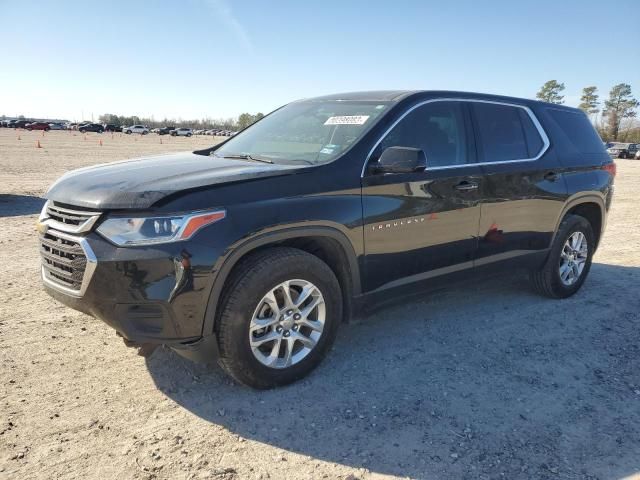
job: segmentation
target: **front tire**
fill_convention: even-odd
[[[265,389],[291,383],[304,377],[320,363],[333,343],[342,315],[342,294],[339,283],[331,269],[317,257],[306,252],[292,248],[278,247],[251,254],[236,267],[223,294],[223,301],[217,323],[217,330],[220,353],[219,361],[224,370],[239,382],[254,388]]]
[[[576,215],[567,215],[562,222],[556,235],[546,262],[539,270],[531,272],[530,277],[534,289],[542,295],[552,298],[566,298],[576,293],[581,287],[589,273],[595,248],[595,237],[590,223],[583,217]]]

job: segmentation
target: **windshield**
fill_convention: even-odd
[[[227,142],[212,153],[216,156],[226,157],[241,156],[257,159],[265,159],[275,163],[297,163],[320,164],[332,161],[351,146],[373,125],[389,105],[385,102],[312,101],[292,103],[274,112]]]

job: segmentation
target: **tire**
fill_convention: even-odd
[[[50,130],[50,128],[45,128],[44,130],[45,132],[49,132]]]
[[[130,135],[132,133],[131,130],[127,130],[126,129],[125,134]]]
[[[78,130],[81,132],[79,133],[86,133],[86,131],[87,130],[83,129]]]
[[[188,137],[191,137],[193,135],[189,133],[190,134],[185,135]]]
[[[534,289],[540,294],[552,298],[566,298],[576,293],[581,287],[589,273],[595,248],[595,237],[590,223],[583,217],[576,215],[567,215],[561,223],[545,263],[540,269],[530,273],[530,279]],[[567,241],[579,231],[584,237],[587,249],[583,266],[573,283],[567,284],[561,277],[561,262],[565,261],[562,255]],[[571,268],[573,276],[575,270]],[[582,256],[578,256],[577,260]]]
[[[146,135],[149,133],[145,131],[144,132],[143,130],[142,135]]]
[[[257,389],[265,389],[288,384],[304,377],[320,363],[333,343],[342,317],[342,293],[338,281],[330,268],[316,256],[294,248],[279,247],[260,251],[240,261],[231,276],[223,292],[223,299],[216,324],[220,354],[219,363],[226,372],[238,382]],[[295,315],[289,310],[285,311],[284,296],[275,295],[279,312],[273,311],[265,301],[269,292],[284,292],[278,289],[287,281],[298,284],[289,288],[290,296],[304,285],[314,294],[309,295]],[[309,317],[315,316],[313,324],[319,325],[324,315],[322,332],[318,332],[302,325],[293,324],[294,318],[304,312],[306,307],[311,308],[307,302],[317,302],[317,292],[325,301],[313,308]],[[265,307],[270,318],[282,320],[260,330],[252,323]],[[305,334],[307,339],[316,334],[315,345],[310,346],[297,340]],[[252,347],[250,339],[263,340],[261,345]],[[287,363],[286,354],[290,344],[292,349],[291,360]],[[264,341],[265,336],[276,336],[281,340]],[[271,358],[275,358],[275,366],[267,366]],[[264,348],[271,356],[259,350]],[[274,356],[277,341],[278,349]]]

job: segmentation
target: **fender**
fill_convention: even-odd
[[[352,245],[344,233],[336,228],[328,226],[302,226],[300,227],[284,227],[275,231],[264,232],[250,239],[244,239],[228,248],[232,252],[216,264],[215,268],[218,272],[213,280],[209,295],[204,319],[202,335],[207,336],[214,333],[215,320],[221,295],[227,279],[233,268],[242,257],[261,246],[286,240],[308,237],[325,237],[333,239],[339,242],[345,253],[349,266],[351,285],[351,297],[361,294],[361,278],[356,254]]]
[[[602,193],[595,191],[591,191],[589,192],[581,192],[569,197],[564,206],[556,222],[554,233],[551,243],[552,245],[558,231],[560,224],[568,212],[573,208],[581,204],[594,203],[598,205],[600,209],[601,219],[601,226],[600,238],[604,231],[606,223],[606,214],[605,199]]]

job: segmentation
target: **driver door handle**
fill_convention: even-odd
[[[465,180],[456,185],[454,188],[460,191],[469,191],[478,189],[478,184],[474,182],[470,182]]]

